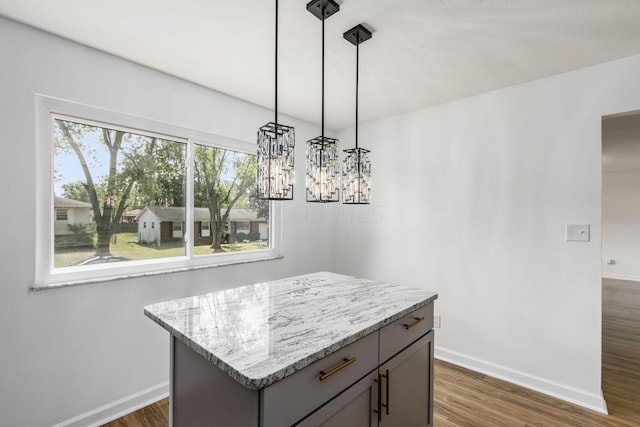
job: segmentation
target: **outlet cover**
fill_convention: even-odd
[[[441,326],[441,315],[437,314],[435,315],[434,316],[434,328],[440,328]]]
[[[581,242],[590,242],[590,224],[567,224],[566,229],[566,241]]]

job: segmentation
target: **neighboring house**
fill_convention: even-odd
[[[54,232],[55,236],[71,235],[74,234],[68,227],[70,225],[93,225],[92,205],[88,203],[56,196],[54,198],[54,224],[55,222]]]
[[[176,239],[182,239],[186,230],[184,220],[184,207],[147,206],[140,213],[137,218],[138,226],[138,237],[140,242],[160,244],[166,243]],[[247,209],[231,209],[228,221],[225,227],[225,240],[232,242],[245,239],[256,240],[267,237],[268,233],[267,219],[257,217],[257,213],[253,210]],[[208,208],[194,208],[194,231],[196,244],[210,244],[212,240],[212,230]]]
[[[54,243],[56,248],[93,246],[93,239],[92,234],[95,228],[92,211],[92,204],[80,201],[54,196]]]
[[[121,220],[122,223],[134,223],[138,220],[137,219],[141,212],[141,209],[134,209],[126,212],[122,215],[122,219]]]

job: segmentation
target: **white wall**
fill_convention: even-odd
[[[640,116],[634,116],[610,118],[603,122],[603,154],[606,160],[603,167],[602,234],[603,262],[603,276],[613,278],[627,279],[640,281]],[[615,260],[612,264],[607,263],[607,259]]]
[[[166,391],[164,384],[168,379],[168,334],[143,315],[143,307],[151,303],[246,284],[320,270],[330,270],[332,266],[330,239],[333,218],[325,206],[312,206],[304,203],[304,142],[320,133],[318,128],[296,120],[285,121],[295,126],[298,139],[296,201],[284,204],[283,259],[235,266],[34,292],[30,291],[34,278],[35,207],[35,130],[34,94],[38,93],[171,123],[241,140],[254,141],[257,128],[273,118],[270,111],[149,69],[0,18],[0,87],[0,124],[1,133],[0,179],[4,200],[11,200],[12,209],[3,209],[0,242],[0,424],[8,426],[48,426],[78,417],[77,425],[85,425],[117,410],[127,410],[130,395],[146,391],[137,400],[151,399]],[[97,409],[97,414],[91,418],[82,415]],[[110,405],[123,397],[123,405]]]
[[[373,178],[373,206],[356,208],[341,206],[339,217],[351,212],[352,217],[336,224],[340,241],[333,256],[337,272],[373,277],[439,291],[435,312],[442,315],[442,328],[436,331],[436,356],[502,377],[592,408],[602,410],[601,387],[601,115],[640,109],[640,57],[634,57],[500,90],[359,126],[359,145],[372,150]],[[565,224],[591,224],[591,243],[565,242]],[[343,148],[353,144],[353,128],[338,132]],[[361,94],[361,108],[366,108],[366,97],[378,94]]]

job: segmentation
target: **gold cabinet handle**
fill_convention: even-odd
[[[386,404],[382,404],[383,407],[385,407],[386,413],[386,415],[389,415],[390,397],[389,392],[389,388],[390,376],[388,368],[386,371],[386,375],[382,374],[381,376],[386,379]]]
[[[351,359],[343,358],[343,363],[335,367],[327,372],[321,371],[320,372],[321,376],[320,374],[319,380],[322,381],[353,363],[358,359],[354,356],[355,357],[349,358]]]
[[[382,382],[382,378],[380,373],[378,373],[378,378],[373,381],[377,383],[378,398],[377,407],[378,408],[373,410],[374,413],[377,413],[378,422],[382,422],[382,388],[381,384]]]
[[[424,320],[426,318],[423,316],[421,317],[414,317],[415,321],[411,323],[407,324],[403,324],[403,325],[407,330],[415,326]]]
[[[377,383],[378,393],[378,397],[377,408],[372,411],[377,414],[378,418],[378,422],[382,422],[382,407],[384,407],[387,415],[389,415],[389,403],[390,399],[389,392],[389,380],[390,376],[387,368],[386,374],[378,373],[378,378],[373,381]],[[382,381],[384,378],[386,381],[386,403],[382,403]]]

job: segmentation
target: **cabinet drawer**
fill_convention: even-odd
[[[277,427],[290,426],[326,402],[373,370],[378,367],[378,333],[373,333],[351,344],[262,390],[262,427]],[[346,365],[345,359],[350,360],[355,357],[355,361]],[[331,371],[345,364],[344,368],[331,372]],[[319,380],[323,372],[325,373],[323,380]]]
[[[433,328],[433,303],[430,304],[412,312],[392,323],[386,326],[380,330],[380,363],[384,362],[416,340]]]

